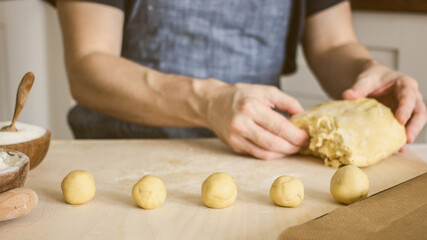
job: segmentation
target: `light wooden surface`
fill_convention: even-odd
[[[335,170],[324,166],[319,159],[297,156],[271,161],[263,161],[235,155],[225,146],[217,140],[210,140],[92,141],[53,141],[46,159],[35,169],[31,171],[26,186],[35,190],[39,197],[39,203],[35,210],[24,217],[0,223],[0,239],[188,239],[275,239],[286,227],[307,221],[324,214],[340,206],[329,194],[329,181]],[[372,167],[363,169],[370,178],[371,188],[370,195],[427,171],[427,165],[411,152],[407,152],[389,158]],[[233,177],[238,187],[238,197],[234,205],[225,209],[210,209],[205,207],[201,201],[200,192],[201,183],[210,174],[218,171],[227,172]],[[65,203],[60,190],[60,184],[64,176],[71,170],[82,169],[89,171],[94,175],[97,191],[93,200],[86,205],[72,206]],[[160,207],[153,210],[144,210],[137,207],[132,201],[130,192],[133,185],[137,180],[147,174],[157,175],[164,180],[168,193],[167,201]],[[305,187],[305,198],[301,206],[293,209],[275,206],[269,198],[268,191],[275,178],[284,174],[290,175],[300,178]]]

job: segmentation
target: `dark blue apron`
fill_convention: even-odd
[[[122,56],[140,64],[162,72],[188,76],[202,79],[209,78],[215,78],[228,83],[236,83],[240,82],[262,84],[278,86],[286,54],[285,46],[289,25],[291,4],[291,0],[157,0],[136,0],[129,3],[124,25]],[[156,128],[127,123],[78,105],[69,112],[69,122],[76,138],[178,138],[211,137],[215,136],[210,130],[199,128]]]

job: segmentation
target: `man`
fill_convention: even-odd
[[[307,145],[309,138],[306,132],[293,125],[282,113],[292,115],[303,111],[301,105],[293,98],[277,89],[280,73],[294,71],[295,51],[300,34],[305,56],[312,70],[328,94],[335,98],[353,99],[367,96],[375,98],[393,109],[398,120],[406,126],[408,143],[412,142],[426,123],[427,113],[415,80],[391,69],[372,59],[369,53],[357,40],[352,26],[350,4],[345,0],[272,0],[258,1],[236,0],[230,1],[222,0],[212,1],[202,0],[182,1],[160,0],[133,0],[125,1],[89,0],[83,1],[57,0],[57,6],[63,34],[67,71],[72,95],[79,104],[69,114],[70,123],[76,138],[94,138],[139,137],[152,138],[207,137],[216,135],[236,152],[250,155],[262,159],[280,158],[298,152]]]

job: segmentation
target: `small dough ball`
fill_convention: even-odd
[[[226,173],[212,173],[203,183],[201,189],[202,200],[207,207],[219,209],[220,208],[225,208],[231,206],[234,202],[237,196],[237,188],[231,176]]]
[[[297,178],[290,176],[285,175],[277,178],[273,183],[270,189],[270,197],[277,205],[287,207],[296,207],[300,205],[303,200],[304,196],[304,187],[302,182]]]
[[[159,207],[166,199],[167,194],[165,186],[161,179],[155,176],[150,175],[146,175],[139,180],[133,187],[132,192],[132,197],[135,203],[142,208],[147,209],[153,209]]]
[[[94,197],[96,188],[95,187],[95,183],[94,178],[91,173],[83,170],[76,170],[69,173],[63,180],[61,184],[61,188],[66,201],[70,204],[83,204],[88,202]]]
[[[369,187],[369,180],[366,174],[360,169],[356,166],[352,165],[348,165],[338,169],[333,176],[331,180],[330,191],[335,200],[340,203],[349,204],[364,198],[368,195]]]

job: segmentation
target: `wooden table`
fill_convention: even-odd
[[[26,186],[35,190],[39,197],[39,203],[35,210],[26,216],[13,220],[0,223],[0,238],[5,240],[22,239],[190,239],[274,239],[287,227],[310,220],[331,211],[341,205],[334,201],[329,192],[329,181],[335,170],[324,166],[321,160],[309,157],[294,156],[279,160],[263,161],[233,154],[225,145],[214,139],[206,140],[144,140],[100,141],[53,141],[46,159],[35,169],[30,172]],[[374,166],[363,169],[370,178],[371,187],[370,194],[383,190],[427,171],[427,164],[423,162],[410,150],[404,153],[395,155]],[[238,197],[233,206],[225,209],[209,209],[203,205],[200,195],[201,184],[208,175],[218,171],[229,173],[234,179],[238,187]],[[93,200],[85,205],[73,206],[65,203],[61,193],[60,184],[65,175],[75,169],[83,169],[91,172],[95,178],[97,191]],[[134,183],[146,174],[156,175],[163,179],[168,192],[167,201],[160,207],[153,210],[146,210],[139,208],[133,203],[130,192]],[[300,178],[305,188],[305,199],[298,208],[285,208],[274,205],[269,197],[269,188],[276,177],[286,174]]]

